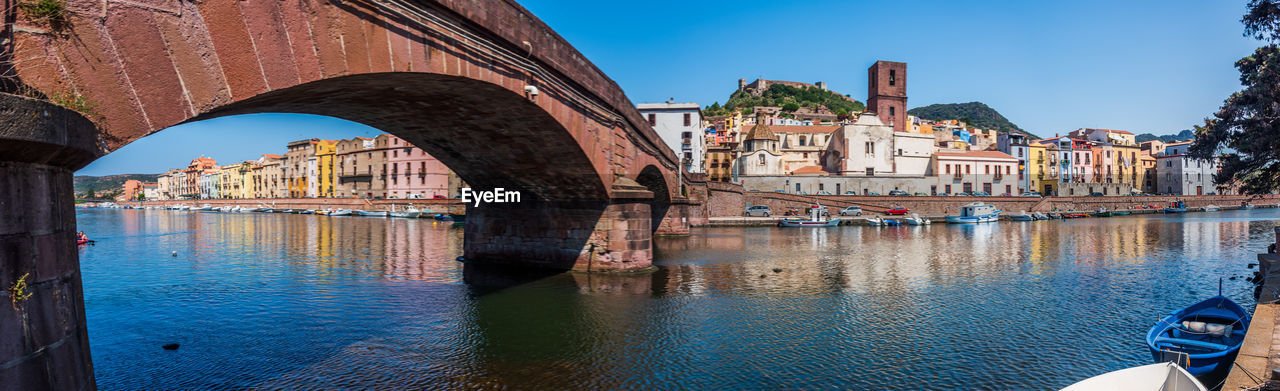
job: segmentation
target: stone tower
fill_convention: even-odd
[[[901,62],[877,61],[868,70],[869,77],[867,111],[877,113],[881,120],[893,127],[895,131],[906,132],[911,131],[907,123],[906,68],[906,63]]]

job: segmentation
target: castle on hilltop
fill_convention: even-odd
[[[746,92],[756,96],[761,96],[770,84],[780,84],[802,89],[808,87],[812,87],[827,90],[827,86],[825,82],[820,81],[813,84],[799,82],[758,79],[747,85],[745,77],[738,80],[738,90]]]

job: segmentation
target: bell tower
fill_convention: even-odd
[[[868,70],[869,77],[867,111],[876,113],[883,122],[890,125],[898,132],[911,132],[907,122],[906,69],[906,62],[877,61]]]

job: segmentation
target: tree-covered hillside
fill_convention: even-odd
[[[858,101],[831,91],[813,87],[799,88],[781,84],[771,84],[759,97],[741,90],[734,91],[727,102],[722,106],[717,102],[704,108],[704,115],[709,116],[725,115],[736,109],[748,115],[753,107],[762,106],[768,106],[781,107],[784,112],[793,112],[802,108],[816,108],[820,106],[825,106],[834,113],[841,116],[864,110],[864,104]]]
[[[994,109],[981,102],[969,102],[967,103],[945,104],[934,104],[909,110],[908,114],[924,119],[939,121],[946,120],[960,120],[965,122],[970,126],[982,129],[994,129],[1002,133],[1013,131],[1020,131],[1025,132]]]
[[[1136,142],[1140,143],[1153,140],[1157,140],[1168,143],[1169,142],[1190,140],[1195,138],[1194,133],[1190,130],[1182,130],[1181,132],[1171,135],[1161,135],[1159,136],[1148,133],[1139,134],[1135,136]]]
[[[158,174],[119,174],[121,175],[100,176],[74,176],[74,190],[77,194],[82,193],[86,193],[92,189],[96,194],[110,193],[121,188],[126,180],[137,180],[145,182],[156,182]]]

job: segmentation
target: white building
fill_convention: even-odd
[[[198,193],[200,199],[207,199],[220,198],[219,185],[219,174],[216,171],[201,173],[198,180],[199,189]]]
[[[1014,132],[1004,134],[1000,134],[997,138],[997,149],[1002,152],[1011,156],[1018,160],[1018,164],[1015,169],[1019,173],[1018,178],[1018,187],[1012,195],[1019,195],[1024,192],[1035,190],[1030,187],[1030,166],[1027,162],[1031,159],[1027,136],[1025,134]]]
[[[965,151],[967,152],[948,153],[940,152],[936,154],[938,186],[932,193],[945,193],[949,194],[966,193],[971,194],[977,190],[993,195],[1016,195],[1018,159],[999,151]]]
[[[1187,195],[1219,194],[1212,178],[1218,171],[1217,161],[1191,158],[1184,154],[1166,155],[1156,157],[1156,191],[1162,194]]]
[[[893,128],[882,122],[875,113],[863,113],[853,124],[842,126],[833,133],[826,149],[823,154],[822,165],[825,170],[834,174],[843,176],[890,177],[922,177],[930,174],[930,159],[936,149],[934,135],[909,132],[895,132]]]
[[[733,166],[735,177],[750,176],[774,176],[783,174],[782,163],[782,156],[779,152],[779,140],[762,118],[758,117],[756,124],[746,133],[741,145],[741,153]]]
[[[699,173],[704,171],[703,158],[705,154],[705,130],[702,124],[702,114],[698,103],[668,103],[644,103],[637,105],[637,109],[644,115],[649,124],[677,155],[688,172]]]

